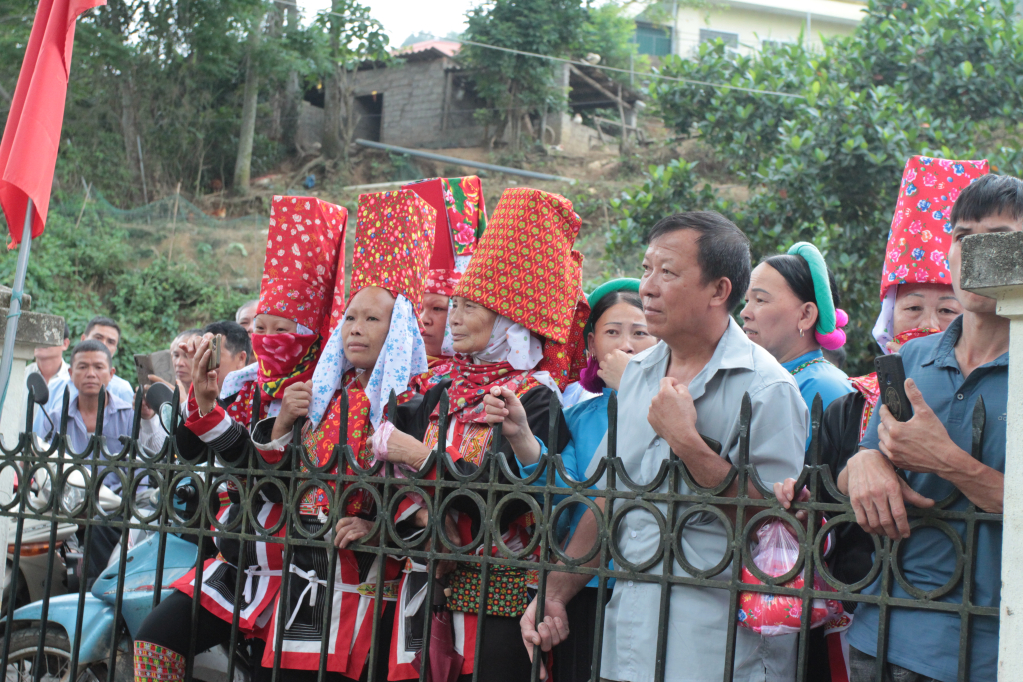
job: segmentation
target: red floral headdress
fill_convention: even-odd
[[[988,160],[960,161],[915,156],[910,158],[905,167],[896,208],[888,239],[879,295],[883,301],[890,286],[908,283],[934,283],[951,285],[947,256],[951,243],[951,231],[950,216],[953,205],[961,192],[975,180],[989,172]]]
[[[558,195],[527,188],[513,188],[504,192],[484,234],[477,243],[473,257],[454,292],[518,323],[545,339],[544,358],[536,370],[547,370],[563,388],[576,379],[582,364],[584,345],[582,331],[589,314],[589,307],[582,289],[582,254],[571,249],[582,222],[568,200]]]
[[[366,286],[376,286],[386,289],[396,296],[403,295],[412,305],[417,314],[421,304],[430,255],[433,248],[436,219],[434,208],[414,192],[404,190],[360,195],[358,209],[352,280],[348,300]]]
[[[431,257],[425,292],[452,297],[464,267],[459,267],[459,261],[467,260],[472,253],[478,236],[486,226],[486,215],[480,180],[476,175],[458,178],[436,178],[408,184],[402,188],[414,191],[431,205],[437,212],[434,250]]]
[[[313,331],[327,333],[332,291],[338,278],[344,281],[343,247],[348,211],[344,208],[312,197],[275,196],[272,201],[268,240],[257,313],[274,315],[292,320]]]

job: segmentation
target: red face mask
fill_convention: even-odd
[[[253,350],[258,360],[258,382],[266,395],[272,398],[282,397],[284,388],[292,384],[305,381],[311,378],[322,347],[322,337],[318,334],[304,334],[285,333],[269,335],[253,334],[252,339]]]
[[[893,341],[901,345],[911,340],[928,336],[935,333],[939,333],[940,330],[928,328],[915,328],[902,332],[894,337]]]

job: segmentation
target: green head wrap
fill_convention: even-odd
[[[800,242],[795,244],[788,250],[788,254],[802,257],[808,263],[814,287],[814,291],[818,309],[818,320],[816,326],[816,331],[823,335],[829,334],[835,331],[837,325],[836,310],[833,300],[829,281],[827,265],[822,255],[814,245],[808,242]]]
[[[608,294],[617,291],[629,291],[638,293],[640,284],[640,280],[632,278],[619,278],[608,281],[597,287],[587,298],[591,311],[584,330],[584,339],[588,338],[588,334],[593,331],[596,320],[593,315],[593,311],[599,301]]]

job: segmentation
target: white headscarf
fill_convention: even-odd
[[[383,410],[393,389],[397,395],[405,391],[411,378],[427,370],[427,358],[424,344],[412,305],[403,295],[398,295],[395,301],[388,333],[366,386],[365,391],[370,401],[370,421],[377,429],[383,416]],[[313,429],[320,423],[335,392],[341,388],[341,377],[354,366],[345,356],[339,324],[327,342],[314,371],[312,397],[308,417]]]
[[[245,384],[256,380],[258,375],[258,362],[254,362],[244,367],[233,371],[226,375],[219,395],[220,399],[226,399],[238,393],[244,388]]]
[[[895,304],[897,296],[898,284],[889,287],[882,302],[882,309],[873,329],[872,334],[885,355],[891,353],[886,344],[894,339],[894,316]]]
[[[498,314],[495,320],[487,347],[481,351],[472,354],[473,361],[477,363],[497,363],[506,361],[516,370],[525,371],[532,370],[543,360],[543,343],[541,338],[522,325]],[[532,377],[555,392],[560,402],[562,396],[560,389],[547,371],[532,372]]]
[[[515,370],[528,370],[533,368],[543,359],[543,344],[541,340],[521,324],[516,323],[500,314],[495,320],[487,347],[482,351],[471,354],[475,362],[496,363],[507,360]]]

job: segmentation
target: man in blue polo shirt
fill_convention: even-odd
[[[907,376],[906,391],[913,405],[914,418],[900,424],[884,406],[873,415],[860,448],[839,476],[839,488],[850,496],[858,523],[869,532],[903,540],[898,563],[907,582],[926,591],[937,590],[951,580],[956,570],[956,552],[948,536],[933,527],[922,526],[910,531],[905,504],[928,508],[957,489],[963,494],[949,509],[962,511],[971,502],[983,511],[1002,512],[1006,439],[1009,321],[995,315],[996,301],[960,289],[961,239],[972,234],[1023,230],[1023,182],[1013,177],[990,175],[979,179],[961,193],[950,213],[953,239],[948,258],[955,293],[965,310],[943,333],[911,341],[901,348]],[[893,607],[889,626],[885,680],[916,682],[957,680],[960,651],[960,617],[955,613]],[[1000,597],[1002,523],[978,522],[971,601],[975,606],[998,607]],[[849,633],[851,682],[874,681],[878,636],[878,607],[865,604],[859,607]],[[974,617],[971,622],[969,680],[997,679],[998,621],[996,617]],[[972,458],[972,412],[979,397],[983,397],[987,417],[980,461]],[[964,596],[960,577],[952,589],[938,600],[961,604]],[[908,599],[909,595],[893,579],[892,595]],[[949,522],[950,526],[963,537],[965,523]],[[897,477],[894,466],[906,471],[906,482]],[[878,581],[863,593],[878,593]]]

